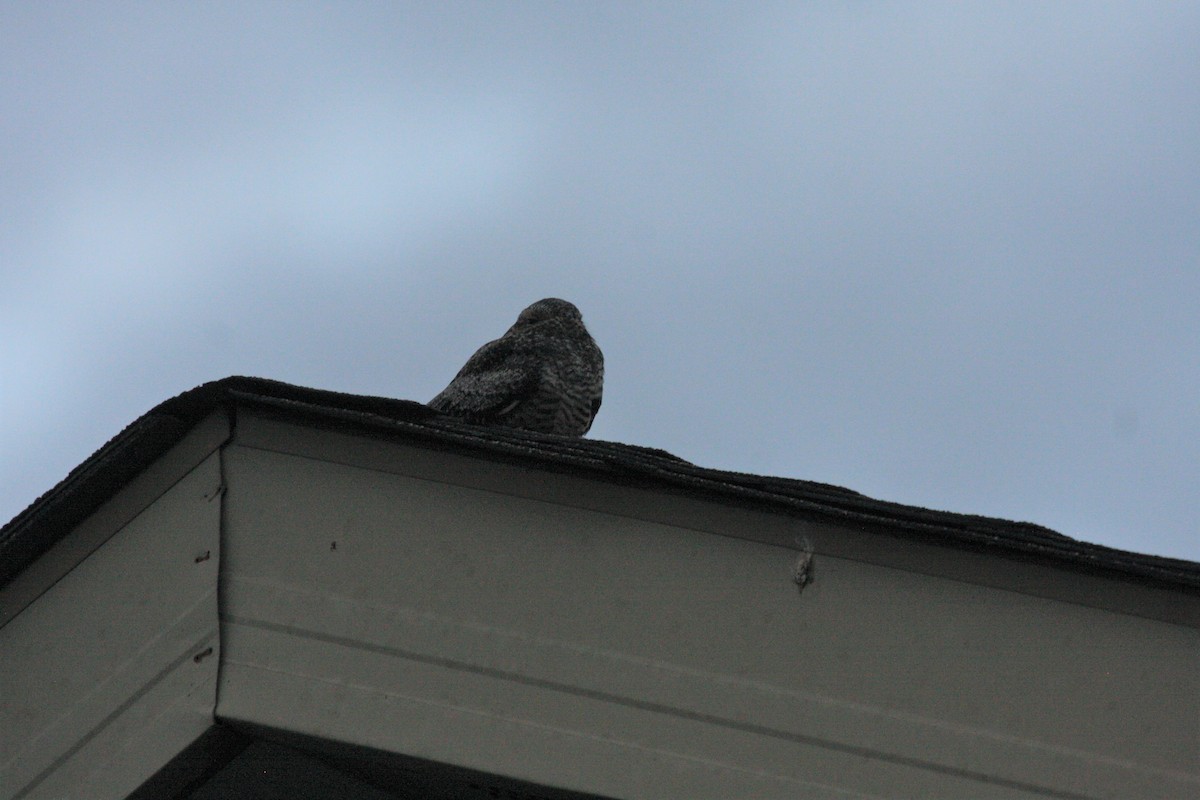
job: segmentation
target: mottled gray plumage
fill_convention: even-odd
[[[601,404],[603,377],[603,355],[584,325],[579,311],[571,302],[548,297],[525,308],[505,335],[480,347],[447,387],[427,404],[433,409],[478,423],[496,424],[540,432],[580,437],[588,431]]]

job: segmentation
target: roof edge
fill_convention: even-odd
[[[539,434],[505,428],[476,426],[438,414],[419,402],[302,387],[263,378],[235,376],[203,384],[160,403],[129,425],[0,529],[0,587],[5,585],[214,411],[243,404],[261,407],[334,427],[368,430],[422,441],[426,446],[524,462],[626,483],[633,481],[703,496],[902,535],[940,544],[1053,563],[1065,567],[1200,593],[1200,563],[1138,553],[1078,541],[1036,524],[928,509],[872,499],[853,491],[828,484],[702,468],[660,450],[611,442]]]

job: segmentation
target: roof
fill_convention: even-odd
[[[847,489],[816,482],[732,472],[697,466],[661,450],[612,442],[537,434],[508,428],[476,426],[438,414],[419,402],[312,389],[254,377],[232,377],[204,384],[161,403],[137,419],[0,530],[0,587],[6,584],[211,413],[243,407],[267,410],[312,425],[349,429],[367,435],[399,438],[430,448],[468,453],[484,459],[512,461],[596,479],[692,495],[715,501],[817,519],[923,541],[1056,565],[1200,594],[1200,563],[1136,553],[1075,540],[1036,524],[934,510],[873,499]]]

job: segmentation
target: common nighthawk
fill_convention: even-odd
[[[588,431],[601,404],[603,379],[603,355],[584,325],[579,311],[571,302],[548,297],[525,308],[505,335],[480,347],[447,387],[427,404],[432,408],[446,414],[461,417],[476,423],[501,425],[544,433],[581,437]]]

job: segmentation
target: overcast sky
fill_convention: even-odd
[[[0,3],[0,521],[11,518],[136,417],[184,389],[237,373],[323,388],[428,401],[481,343],[500,335],[531,300],[554,295],[576,302],[606,356],[605,400],[590,437],[660,447],[705,466],[831,482],[886,500],[1042,523],[1081,540],[1200,561],[1200,3],[516,3],[253,3]]]

